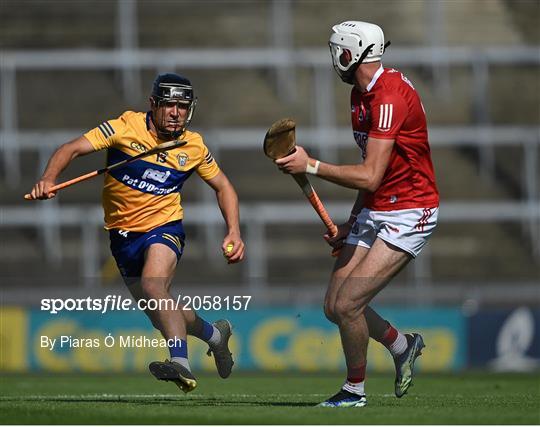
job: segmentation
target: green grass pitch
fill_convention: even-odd
[[[2,375],[0,385],[1,394],[0,409],[2,423],[11,424],[276,424],[540,424],[540,377],[538,373],[525,375],[478,372],[452,375],[419,375],[409,393],[400,400],[393,396],[393,377],[389,375],[369,375],[367,384],[368,407],[347,409],[315,408],[315,404],[336,392],[342,381],[341,375],[319,374],[237,374],[225,381],[213,375],[200,375],[198,388],[186,396],[171,383],[158,382],[149,375]]]

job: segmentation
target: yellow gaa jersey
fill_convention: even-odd
[[[188,143],[177,148],[141,159],[114,170],[106,174],[102,198],[105,216],[105,228],[126,230],[134,232],[145,232],[171,221],[183,219],[183,210],[181,206],[181,190],[184,183],[194,171],[205,180],[213,179],[221,171],[198,133],[192,132],[186,130],[180,139]],[[126,111],[117,119],[104,122],[84,135],[96,150],[107,149],[107,166],[112,165],[146,151],[165,141],[158,139],[150,130],[151,113]]]

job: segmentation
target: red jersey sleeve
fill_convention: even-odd
[[[371,104],[371,121],[368,136],[381,139],[395,139],[408,115],[408,107],[404,98],[399,93],[387,93],[379,97],[375,97]]]

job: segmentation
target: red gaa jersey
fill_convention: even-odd
[[[409,80],[397,70],[381,66],[364,93],[353,87],[351,94],[352,127],[355,139],[365,159],[368,137],[380,139],[394,139],[395,141],[388,165],[379,188],[374,193],[366,192],[364,199],[364,207],[374,210],[383,211],[405,209],[438,207],[439,197],[430,152],[425,114],[420,98]]]

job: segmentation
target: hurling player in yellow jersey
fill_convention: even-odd
[[[51,157],[44,173],[31,192],[33,199],[46,199],[54,197],[55,193],[49,190],[59,175],[74,158],[106,148],[108,165],[127,159],[166,141],[175,140],[186,141],[182,146],[128,164],[107,174],[104,182],[103,195],[106,228],[110,233],[111,251],[134,299],[172,300],[169,290],[176,266],[182,254],[185,236],[182,225],[181,187],[194,171],[216,192],[217,201],[229,231],[222,241],[222,249],[229,263],[237,263],[244,258],[244,244],[240,236],[238,199],[235,190],[212,156],[199,134],[187,130],[196,104],[190,80],[178,75],[169,73],[158,75],[154,82],[150,102],[150,109],[147,113],[127,111],[117,119],[106,121],[82,136],[61,146]],[[146,310],[153,324],[169,342],[170,361],[150,363],[150,372],[160,380],[172,381],[186,393],[197,386],[189,365],[186,338],[187,333],[206,341],[214,356],[219,375],[224,378],[230,376],[233,360],[228,345],[232,325],[226,320],[219,320],[211,325],[191,310]]]

